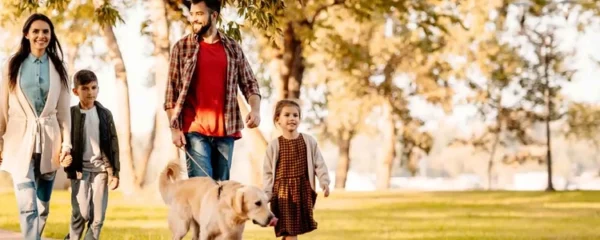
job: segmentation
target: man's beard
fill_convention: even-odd
[[[212,18],[211,20],[210,16],[207,24],[202,26],[196,33],[198,37],[201,37],[209,31],[212,24]]]

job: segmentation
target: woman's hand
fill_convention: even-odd
[[[61,152],[60,159],[60,163],[62,167],[69,167],[71,165],[72,161],[72,155],[71,157],[70,152]]]

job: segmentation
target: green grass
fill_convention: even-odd
[[[550,193],[528,192],[478,192],[408,193],[398,192],[352,193],[336,192],[329,198],[318,198],[314,217],[319,224],[318,230],[299,237],[306,239],[457,239],[600,239],[600,192],[568,192]],[[150,203],[111,193],[107,215],[101,239],[171,239],[166,224],[166,207],[159,203]],[[68,192],[54,192],[52,200],[50,217],[45,232],[45,237],[62,238],[68,230],[70,203]],[[0,229],[18,231],[16,204],[13,193],[0,194]],[[248,223],[243,239],[274,239],[273,228],[260,228]]]

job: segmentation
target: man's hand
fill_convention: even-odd
[[[119,184],[119,178],[117,177],[110,177],[109,184],[109,188],[112,190],[116,190],[118,188]]]
[[[247,116],[246,117],[246,124],[248,128],[257,128],[260,123],[260,114],[257,112],[259,111],[251,110]]]
[[[329,186],[327,185],[326,185],[322,186],[322,187],[324,194],[324,196],[327,197],[329,196]]]
[[[185,137],[183,133],[180,129],[171,128],[172,137],[172,141],[175,146],[179,148],[185,145],[186,143]]]
[[[72,155],[71,157],[70,153],[63,154],[61,153],[60,161],[60,165],[63,167],[69,167],[71,165],[72,161]]]

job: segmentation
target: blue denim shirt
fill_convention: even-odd
[[[29,102],[38,116],[40,115],[44,108],[49,90],[49,60],[47,55],[45,52],[42,57],[38,58],[31,54],[28,57],[22,64],[20,75],[20,86]]]

